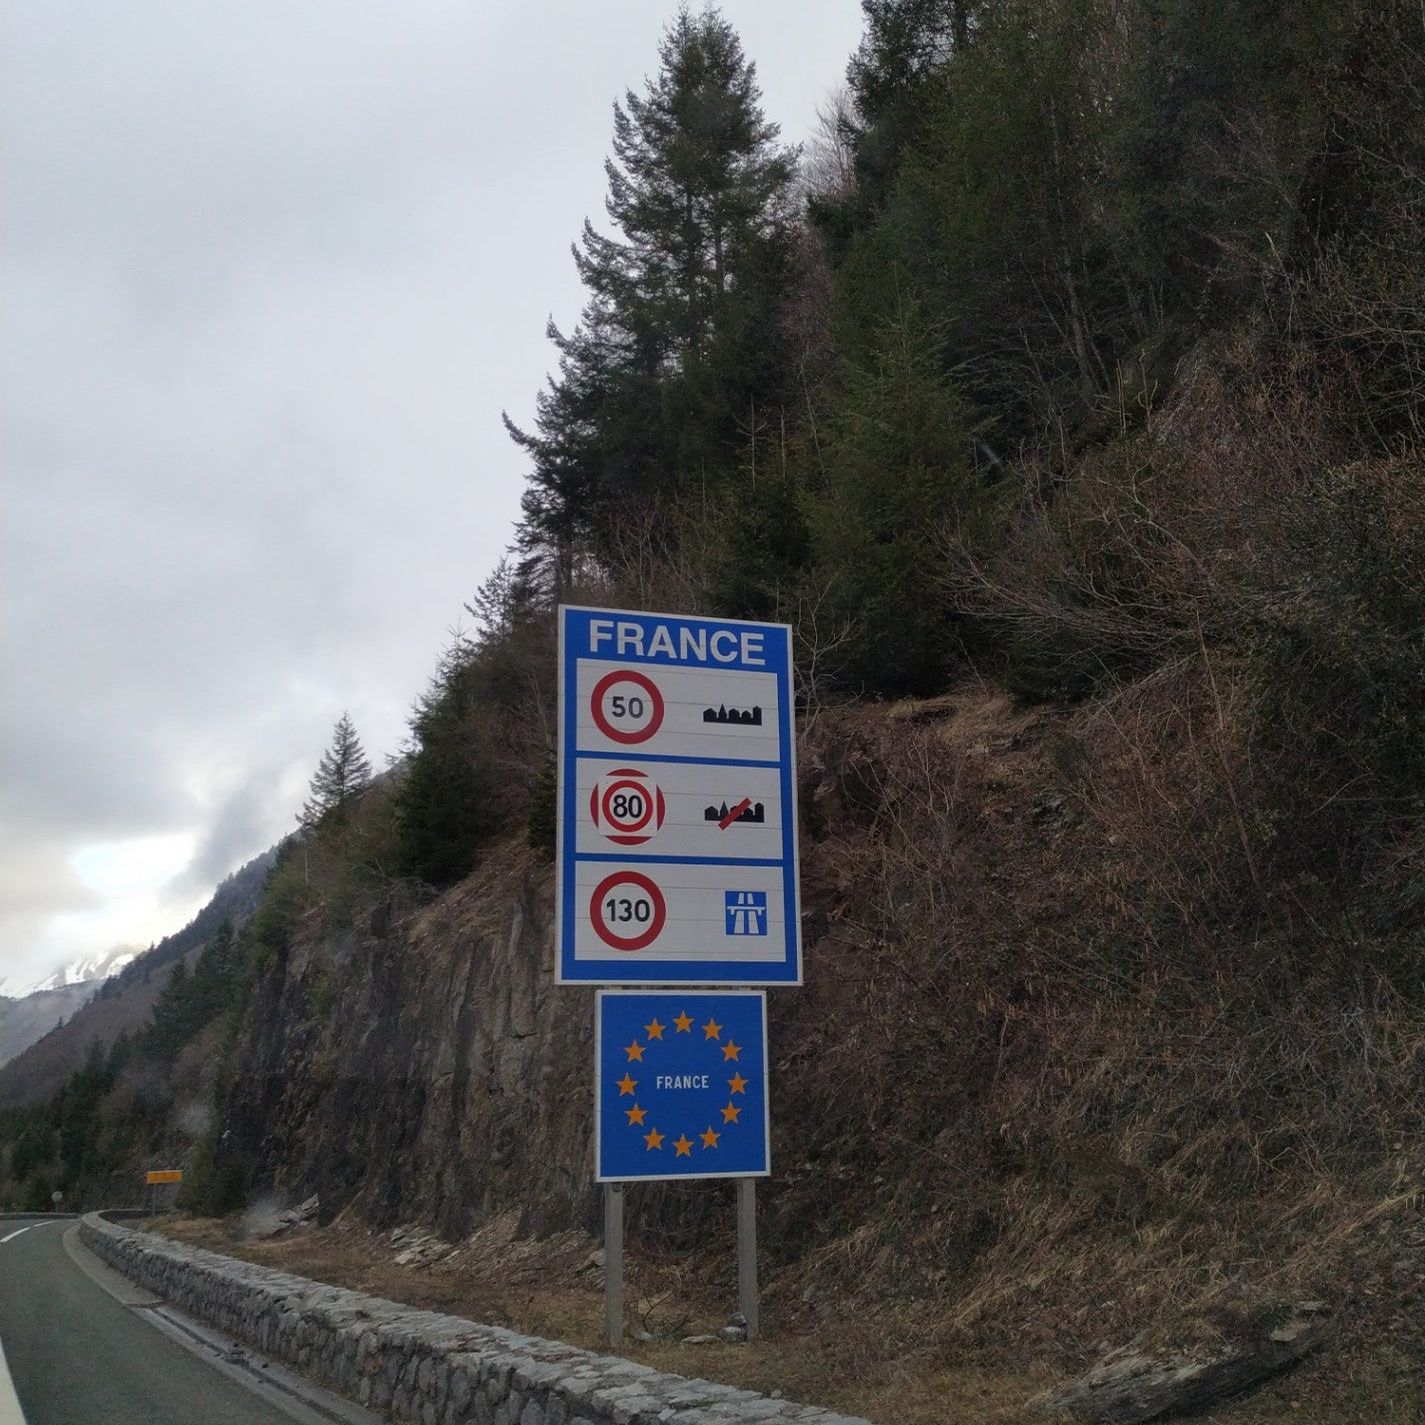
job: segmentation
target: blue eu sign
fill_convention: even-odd
[[[600,1181],[768,1175],[770,1171],[765,994],[748,992],[656,992],[604,990],[597,995],[596,1175]],[[756,907],[739,908],[739,913],[755,914]]]

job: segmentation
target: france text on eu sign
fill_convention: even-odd
[[[756,992],[614,991],[599,991],[596,1026],[596,1162],[599,1181],[768,1175],[770,1169],[765,994]]]
[[[564,607],[560,611],[560,729],[556,911],[557,978],[560,983],[645,984],[796,984],[801,983],[790,628],[779,625]]]

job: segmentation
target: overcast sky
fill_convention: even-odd
[[[3,676],[0,711],[0,989],[18,990],[66,960],[160,937],[184,924],[222,876],[285,834],[335,719],[348,708],[376,764],[403,740],[407,712],[468,598],[510,542],[523,463],[501,430],[500,409],[526,420],[550,362],[544,320],[572,323],[581,299],[568,248],[587,213],[601,221],[612,99],[651,72],[674,0],[249,0],[221,5],[192,0],[17,0],[6,10],[3,70]],[[859,36],[858,0],[730,0],[722,7],[757,64],[768,112],[792,143],[806,137]]]

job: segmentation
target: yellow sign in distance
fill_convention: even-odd
[[[149,1185],[176,1183],[181,1182],[183,1175],[181,1170],[151,1170],[146,1173],[146,1180]]]

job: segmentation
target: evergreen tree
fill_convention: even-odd
[[[533,465],[524,506],[523,550],[533,563],[543,563],[545,587],[557,595],[566,587],[581,543],[603,552],[615,531],[653,502],[696,491],[703,497],[734,492],[747,415],[777,406],[786,377],[778,317],[791,275],[791,232],[787,209],[795,158],[762,113],[755,74],[733,29],[713,10],[695,16],[684,9],[662,39],[659,71],[642,96],[631,91],[615,107],[607,209],[616,233],[605,236],[587,222],[574,257],[589,296],[580,324],[570,336],[549,328],[559,354],[559,374],[538,400],[533,432],[506,423]]]
[[[982,428],[943,359],[943,333],[915,303],[905,302],[878,328],[869,360],[848,370],[829,451],[827,487],[814,506],[813,525],[818,564],[830,581],[831,612],[853,630],[846,650],[846,678],[855,686],[894,692],[928,692],[940,687],[954,640],[954,616],[945,593],[927,573],[938,565],[937,550],[949,529],[971,535],[984,525],[990,500],[982,474],[974,467],[975,438]]]
[[[174,964],[166,982],[156,1001],[143,1036],[143,1048],[149,1057],[164,1060],[173,1058],[196,1029],[196,998],[193,981],[186,960],[180,957]]]
[[[225,917],[199,956],[193,974],[195,1004],[195,1016],[202,1025],[228,1007],[237,993],[239,977],[239,958],[237,942],[231,919]]]
[[[310,833],[326,823],[343,821],[352,804],[371,781],[371,768],[348,714],[344,712],[335,725],[331,746],[323,755],[310,784],[309,795],[298,818],[303,830]]]
[[[415,746],[398,800],[398,847],[402,872],[433,885],[449,884],[470,872],[479,846],[496,829],[495,786],[482,738],[479,716],[483,690],[478,645],[468,638],[457,637],[445,652],[430,686],[415,707],[411,723]]]

